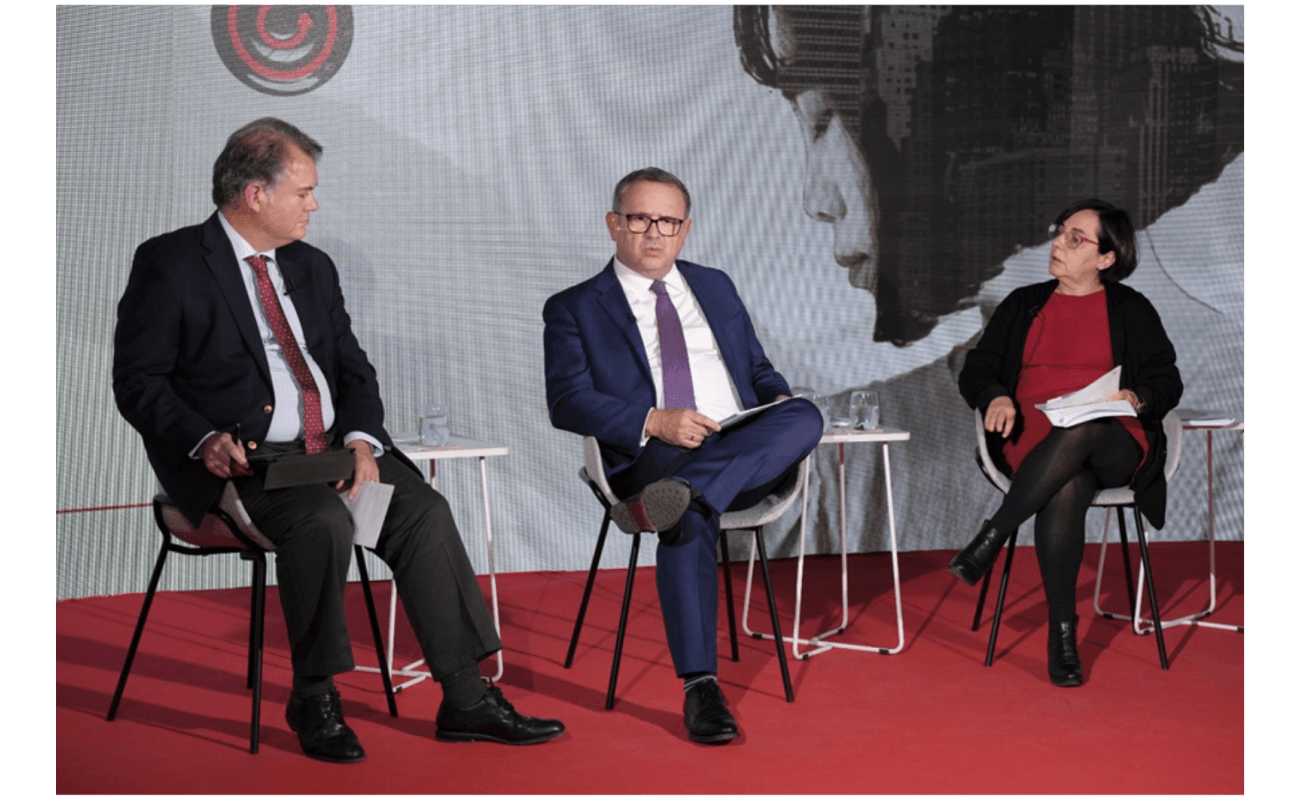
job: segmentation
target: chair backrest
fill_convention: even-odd
[[[1171,480],[1180,466],[1183,435],[1181,420],[1173,410],[1161,420],[1167,442],[1166,461],[1164,470],[1167,483]],[[982,412],[977,408],[975,412],[976,434],[980,465],[986,476],[999,490],[1005,493],[1010,489],[1011,479],[996,468],[988,451]],[[1131,490],[1126,487],[1099,490],[1093,505],[1124,505],[1132,502]]]
[[[768,495],[751,508],[725,512],[721,517],[719,526],[724,529],[734,529],[755,530],[779,519],[800,495],[800,491],[807,485],[811,455],[801,460],[795,480],[788,483],[781,491]]]
[[[984,418],[980,409],[975,408],[975,429],[979,460],[979,464],[985,476],[996,488],[1005,493],[1010,490],[1011,478],[1000,471],[993,461],[988,450],[984,426]]]
[[[238,549],[250,549],[250,543],[259,549],[269,552],[276,550],[274,544],[262,534],[252,522],[232,483],[228,482],[215,505],[215,512],[209,512],[198,527],[193,526],[160,488],[154,499],[157,510],[157,521],[174,537],[190,545],[201,548]]]
[[[599,494],[608,505],[612,506],[620,502],[609,485],[603,466],[603,460],[597,439],[591,435],[583,438],[584,465],[579,472],[579,477],[590,487]]]

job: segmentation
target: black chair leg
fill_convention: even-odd
[[[1012,565],[1019,529],[1017,528],[1008,541],[1004,569],[1000,585],[990,632],[990,637],[986,653],[985,666],[989,667],[993,663],[997,637],[999,632],[1006,594],[1009,583],[1009,577]]]
[[[982,616],[983,609],[991,582],[993,570],[991,569],[986,573],[982,582],[980,591],[971,628],[972,631],[978,631]]]
[[[756,544],[766,589],[777,655],[782,677],[786,700],[790,703],[794,703],[794,695],[784,648],[784,640],[780,625],[765,545],[761,529],[754,532],[756,539]]]
[[[607,509],[605,514],[601,529],[592,559],[567,654],[564,663],[566,669],[571,667],[575,654],[584,620],[606,539],[611,519]]]
[[[1162,669],[1169,670],[1169,664],[1163,634],[1163,629],[1160,617],[1157,598],[1149,556],[1148,544],[1141,520],[1135,507],[1133,511],[1143,566],[1145,571],[1149,602],[1151,606],[1153,625]]]
[[[728,546],[728,531],[722,529],[720,539],[721,558],[723,567],[725,594],[727,609],[731,650],[731,659],[736,662],[740,661],[736,629],[734,601]]]
[[[164,535],[163,544],[153,570],[139,616],[107,717],[108,722],[114,720],[127,682],[151,606],[168,553],[169,536]]]
[[[614,700],[616,687],[632,593],[641,537],[641,533],[634,533],[633,538],[622,605],[611,667],[611,671],[605,706],[606,710],[612,709]]]
[[[262,689],[262,674],[264,635],[264,610],[265,604],[266,562],[264,554],[260,553],[250,554],[253,561],[253,592],[252,605],[254,610],[252,617],[253,624],[250,647],[250,661],[253,696],[250,729],[250,754],[258,754],[260,736],[260,713]]]
[[[355,555],[373,637],[389,711],[392,717],[398,716],[394,690],[389,669],[386,649],[383,641],[364,556],[364,549],[359,545],[354,545]]]

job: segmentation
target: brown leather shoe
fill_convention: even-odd
[[[689,506],[692,496],[690,485],[681,480],[669,478],[648,484],[641,492],[629,499],[617,504],[610,509],[610,517],[623,532],[628,533],[665,531],[676,525]]]

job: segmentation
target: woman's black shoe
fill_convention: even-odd
[[[1002,546],[1010,535],[996,531],[989,520],[985,520],[973,541],[953,558],[948,566],[950,573],[969,585],[974,586],[992,567]]]
[[[1048,636],[1048,670],[1051,681],[1055,686],[1072,687],[1081,685],[1083,678],[1083,672],[1076,641],[1077,615],[1070,621],[1050,622]]]

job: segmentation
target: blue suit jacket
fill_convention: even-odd
[[[595,437],[601,444],[607,471],[613,475],[638,456],[646,415],[656,404],[655,388],[642,338],[611,261],[598,275],[548,298],[543,311],[545,364],[548,407],[552,424],[561,429]],[[769,402],[790,391],[785,379],[771,366],[757,338],[748,314],[730,278],[722,271],[679,260],[676,265],[694,294],[708,322],[745,409]]]
[[[211,430],[234,432],[237,425],[247,447],[256,448],[268,431],[275,401],[270,372],[252,306],[229,240],[215,214],[201,225],[183,228],[149,240],[137,249],[128,284],[120,301],[114,342],[113,387],[118,409],[142,437],[151,464],[165,491],[196,525],[225,484],[187,454]],[[301,241],[276,249],[277,263],[292,293],[308,351],[324,373],[334,403],[336,430],[365,432],[391,449],[393,444],[383,428],[384,411],[374,370],[352,332],[335,266],[325,253]]]

